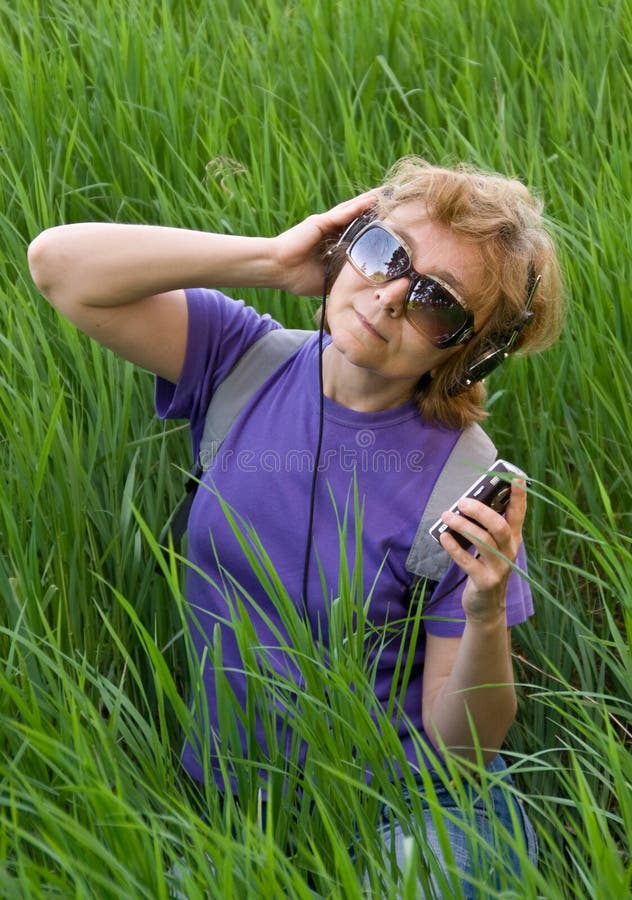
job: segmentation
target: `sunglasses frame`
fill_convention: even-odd
[[[407,320],[415,330],[437,347],[442,349],[466,343],[475,335],[473,314],[458,291],[438,276],[419,272],[414,269],[412,262],[412,251],[408,244],[386,224],[378,219],[370,219],[365,225],[356,220],[349,226],[340,239],[340,243],[350,241],[345,251],[346,258],[356,272],[370,284],[379,285],[404,277],[408,278],[410,283],[405,300],[405,314]],[[421,280],[438,284],[465,312],[465,320],[454,333],[442,339],[433,338],[418,324],[414,321],[409,313],[413,308],[410,298],[415,287]],[[364,234],[374,228],[378,228],[390,235],[405,252],[408,258],[408,266],[406,270],[390,278],[376,279],[371,277],[358,266],[351,256],[353,248]]]

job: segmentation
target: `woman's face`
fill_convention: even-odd
[[[413,327],[405,316],[405,299],[410,281],[406,276],[377,286],[369,283],[346,262],[331,290],[327,305],[327,320],[334,347],[352,364],[377,377],[395,382],[404,393],[412,394],[421,376],[439,366],[452,355],[463,351],[461,346],[439,349]],[[483,264],[478,247],[461,236],[453,234],[448,227],[420,216],[418,202],[400,205],[383,221],[410,246],[414,269],[421,274],[435,275],[455,288],[474,312],[476,330],[482,324],[473,305],[467,299],[477,295],[483,272]]]

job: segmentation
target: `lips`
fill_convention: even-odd
[[[378,331],[375,328],[369,321],[356,310],[356,314],[362,325],[369,333],[385,342],[386,338]]]

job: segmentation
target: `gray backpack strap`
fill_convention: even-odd
[[[210,466],[235,419],[252,395],[279,366],[314,333],[314,331],[275,329],[262,336],[243,354],[215,392],[207,410],[204,428],[197,458],[185,484],[185,495],[170,516],[161,533],[160,544],[165,546],[170,538],[178,548],[187,529],[189,514],[198,485],[203,474]]]
[[[416,575],[434,581],[439,581],[444,574],[451,560],[448,554],[429,534],[429,529],[440,516],[442,512],[450,507],[468,488],[472,483],[492,465],[497,455],[495,446],[479,425],[471,425],[462,432],[438,477],[425,508],[406,562],[406,569]]]
[[[214,459],[231,426],[247,402],[274,371],[315,332],[295,329],[276,329],[268,332],[254,343],[242,356],[215,392],[208,407],[198,455],[198,462],[202,471],[207,471]]]

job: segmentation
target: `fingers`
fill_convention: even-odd
[[[353,220],[371,208],[380,192],[379,187],[364,192],[354,197],[341,202],[325,212],[312,214],[298,224],[291,227],[277,237],[283,240],[300,241],[302,245],[315,247],[328,238],[339,236]]]
[[[364,192],[354,197],[344,201],[336,205],[320,216],[327,224],[327,230],[340,230],[350,223],[353,219],[370,209],[375,202],[381,191],[379,187]]]
[[[510,502],[506,510],[505,515],[507,521],[513,529],[513,527],[522,528],[527,508],[527,494],[525,481],[521,479],[514,479],[511,483],[511,493]]]
[[[442,518],[456,534],[462,535],[474,545],[465,550],[455,537],[446,532],[440,537],[440,542],[452,559],[468,577],[468,585],[472,582],[469,591],[475,590],[479,605],[490,590],[492,594],[506,584],[510,568],[508,560],[514,562],[520,542],[514,543],[510,527],[503,517],[478,501],[472,500],[464,500],[458,504],[462,515],[449,512],[444,513]]]
[[[464,500],[459,505],[460,514],[449,511],[443,513],[441,517],[455,535],[445,532],[441,535],[440,542],[458,564],[467,569],[470,561],[474,559],[471,546],[463,547],[456,535],[463,538],[467,545],[473,544],[478,553],[483,553],[489,548],[502,552],[503,545],[507,543],[504,531],[509,529],[504,519],[488,507],[478,501]]]
[[[475,548],[463,549],[455,538],[446,532],[441,537],[441,544],[455,562],[468,577],[462,600],[467,619],[488,620],[495,617],[503,610],[507,582],[522,541],[521,530],[526,511],[527,497],[523,485],[512,482],[511,497],[504,516],[479,501],[464,497],[458,504],[460,515],[448,511],[442,514],[443,519],[453,531],[471,541]]]
[[[351,221],[369,209],[374,203],[381,189],[375,188],[340,203],[323,213],[315,213],[273,238],[269,244],[274,262],[274,286],[298,295],[318,295],[322,290],[325,271],[323,260],[323,253],[332,238],[338,238]]]
[[[479,501],[469,498],[462,498],[458,505],[460,515],[446,510],[442,515],[443,521],[455,532],[474,544],[481,554],[489,557],[495,555],[494,551],[498,551],[513,561],[521,541],[521,531],[526,512],[527,500],[526,492],[520,484],[513,482],[510,500],[504,516]],[[441,544],[460,565],[462,561],[467,562],[462,554],[466,552],[450,534],[444,533]]]

